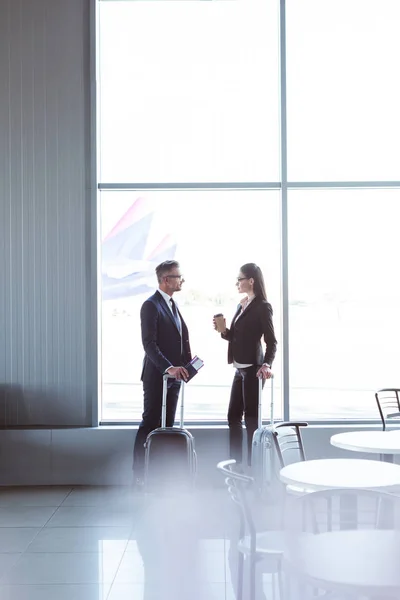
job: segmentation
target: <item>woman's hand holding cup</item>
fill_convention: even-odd
[[[226,321],[222,313],[220,313],[213,316],[213,325],[215,330],[220,333],[224,333],[226,330]]]

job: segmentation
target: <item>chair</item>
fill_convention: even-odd
[[[394,419],[400,417],[400,400],[399,396],[400,392],[400,389],[396,388],[387,388],[379,390],[375,393],[375,398],[382,423],[383,431],[386,431],[387,419]]]
[[[273,438],[276,452],[280,465],[280,469],[294,462],[306,461],[305,452],[301,432],[301,428],[308,426],[308,422],[291,422],[289,421],[276,424]],[[309,491],[290,485],[286,486],[286,492],[294,494],[303,494]]]
[[[325,593],[327,597],[356,598],[364,595],[369,599],[398,598],[400,594],[400,571],[398,567],[400,556],[400,499],[394,495],[379,491],[352,489],[332,489],[313,492],[296,498],[292,497],[286,506],[285,517],[286,545],[284,568],[289,575],[296,580],[296,587],[301,589],[301,599],[306,599],[305,586],[310,586],[313,590],[310,596],[315,596],[316,589]]]
[[[304,448],[301,433],[301,428],[309,426],[307,422],[294,422],[288,421],[274,425],[274,438],[275,448],[282,467],[293,462],[298,462],[306,460]],[[288,454],[292,452],[294,460],[290,460]]]
[[[246,600],[256,600],[256,564],[263,560],[268,560],[276,563],[272,577],[277,576],[279,592],[279,600],[284,600],[284,590],[281,567],[284,550],[283,540],[284,536],[282,531],[269,531],[257,532],[254,520],[249,493],[253,489],[254,479],[246,475],[234,471],[236,460],[228,460],[218,463],[217,468],[225,477],[225,481],[231,498],[238,509],[240,521],[239,527],[238,558],[237,600],[242,600],[244,596]],[[248,558],[250,583],[249,595],[243,596],[244,562],[244,557]]]

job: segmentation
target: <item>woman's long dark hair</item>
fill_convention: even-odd
[[[250,278],[254,279],[254,286],[253,288],[255,296],[260,297],[266,301],[267,297],[263,275],[261,269],[254,263],[245,263],[240,269],[240,270],[246,278],[250,279]]]

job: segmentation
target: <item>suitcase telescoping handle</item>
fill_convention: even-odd
[[[163,375],[162,405],[161,424],[162,429],[166,427],[166,411],[167,389],[167,384],[169,376],[167,373]],[[180,421],[180,427],[183,428],[184,426],[184,390],[185,384],[182,380],[181,389],[181,398]]]
[[[258,392],[258,428],[260,429],[262,426],[262,396],[263,386],[262,388],[263,381],[262,377],[259,377]],[[273,382],[274,378],[273,373],[270,379],[271,390],[270,395],[271,393],[270,399],[271,397],[270,406],[270,417],[271,427],[274,423],[274,397]]]

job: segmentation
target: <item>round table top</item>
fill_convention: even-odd
[[[392,431],[355,431],[336,434],[332,436],[330,441],[332,445],[344,449],[359,452],[386,454],[400,454],[400,430],[394,430]]]
[[[373,460],[353,459],[342,458],[344,459],[327,459],[309,460],[301,462],[293,463],[281,469],[280,478],[285,484],[294,485],[303,489],[314,490],[334,488],[358,488],[362,489],[381,488],[387,488],[400,485],[400,465]]]
[[[318,534],[302,533],[290,542],[288,538],[287,551],[285,557],[291,567],[297,572],[322,584],[328,589],[342,588],[344,591],[356,588],[371,592],[381,591],[386,597],[388,593],[398,591],[394,597],[398,598],[400,589],[400,532],[387,530],[352,530],[350,531],[337,531]]]

